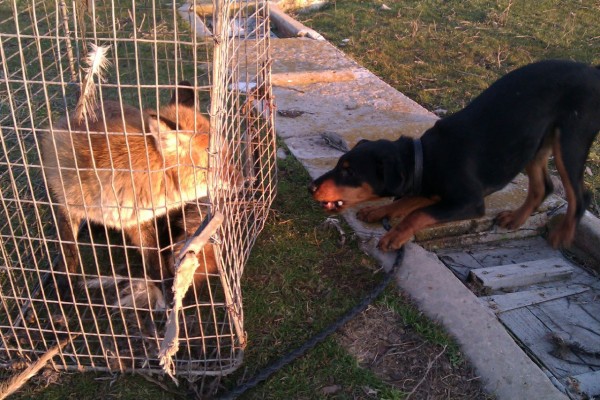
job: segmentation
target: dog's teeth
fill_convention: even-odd
[[[339,207],[343,206],[343,204],[344,204],[342,200],[340,200],[336,202],[336,205]]]

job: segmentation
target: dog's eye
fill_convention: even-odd
[[[342,176],[345,177],[353,177],[354,175],[353,171],[349,168],[343,168],[342,171]]]

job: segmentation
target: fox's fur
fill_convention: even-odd
[[[63,263],[55,268],[76,272],[78,262],[76,240],[80,223],[85,220],[112,228],[122,229],[131,243],[144,249],[143,254],[146,261],[148,274],[155,280],[170,275],[169,267],[160,259],[154,223],[155,218],[165,214],[171,209],[179,207],[184,203],[207,195],[209,128],[209,121],[194,108],[195,94],[188,82],[181,82],[168,105],[161,108],[158,114],[150,109],[142,113],[136,108],[107,100],[96,110],[97,120],[78,123],[73,116],[60,120],[49,133],[45,133],[40,141],[44,172],[52,195],[57,206],[58,229],[62,245]],[[219,182],[224,186],[237,183]]]
[[[162,255],[167,265],[172,266],[176,258],[188,240],[195,234],[197,229],[208,214],[208,210],[205,207],[199,208],[194,204],[189,204],[184,207],[172,210],[165,216],[160,217],[157,221],[159,246],[162,250]],[[199,265],[194,276],[194,284],[197,289],[207,280],[209,275],[217,273],[217,264],[214,246],[210,243],[206,243],[202,251],[197,256]]]
[[[133,307],[141,309],[148,309],[152,311],[165,311],[167,306],[163,295],[161,289],[152,282],[141,278],[130,278],[120,275],[115,275],[115,277],[105,276],[98,278],[85,280],[85,285],[90,289],[102,289],[108,292],[107,288],[117,287],[119,299],[114,299],[113,306],[129,307]]]
[[[114,299],[113,305],[120,305],[124,307],[133,307],[158,311],[165,311],[167,303],[162,291],[154,282],[141,278],[130,278],[120,275],[108,276],[86,280],[86,286],[91,289],[97,289],[102,287],[105,293],[116,293],[119,299]],[[167,263],[172,264],[174,257],[178,256],[180,251],[188,239],[192,237],[206,215],[206,209],[199,210],[197,206],[192,203],[182,208],[172,210],[166,215],[157,219],[159,247],[163,249],[162,256]],[[215,250],[213,244],[207,243],[197,256],[199,265],[195,273],[193,286],[183,300],[188,304],[192,304],[196,299],[195,291],[200,289],[209,276],[218,272]],[[112,292],[110,288],[117,288]]]

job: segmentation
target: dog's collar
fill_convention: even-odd
[[[414,162],[413,185],[413,192],[412,194],[416,196],[421,194],[422,185],[423,165],[423,152],[422,143],[420,138],[415,138],[417,139],[413,139],[414,157]]]

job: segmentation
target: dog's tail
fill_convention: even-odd
[[[107,276],[86,280],[85,286],[90,289],[102,289],[111,293],[110,288],[116,289],[118,298],[113,302],[113,306],[134,307],[138,309],[149,309],[155,311],[162,311],[166,310],[166,302],[161,289],[152,282],[142,278],[130,278],[119,275],[115,275],[115,277]]]

